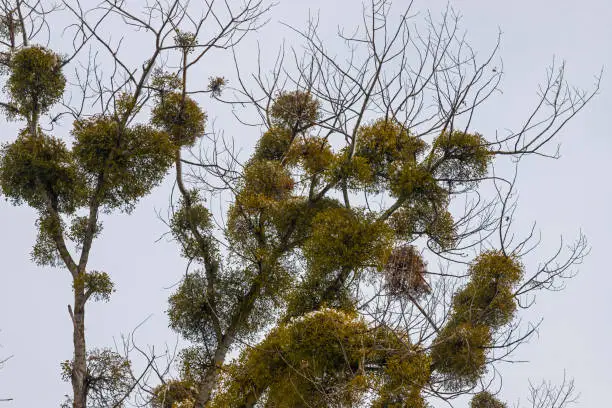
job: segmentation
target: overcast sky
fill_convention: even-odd
[[[560,381],[565,373],[574,378],[581,395],[579,407],[603,407],[609,404],[609,387],[612,382],[612,355],[607,348],[612,341],[611,311],[612,307],[610,261],[605,258],[612,248],[610,202],[612,191],[609,175],[612,171],[612,141],[609,124],[612,102],[612,78],[605,72],[601,93],[560,135],[561,160],[529,159],[521,169],[518,186],[520,197],[517,221],[527,226],[536,220],[544,242],[542,255],[555,249],[561,235],[572,238],[581,230],[587,235],[593,250],[564,292],[541,295],[535,307],[523,316],[534,321],[544,318],[539,335],[515,355],[528,363],[499,366],[504,376],[503,398],[511,403],[526,398],[529,379]],[[612,67],[612,3],[608,0],[524,0],[506,1],[456,0],[450,2],[463,16],[463,28],[467,29],[469,41],[477,52],[486,52],[494,45],[498,29],[503,33],[500,54],[504,63],[503,93],[490,101],[485,114],[474,119],[474,129],[483,133],[515,127],[523,120],[536,100],[536,89],[553,57],[567,61],[568,81],[589,88],[600,69]],[[72,358],[71,326],[66,307],[71,298],[70,280],[67,271],[38,267],[30,262],[29,252],[35,239],[35,214],[30,209],[13,207],[2,200],[0,207],[1,268],[0,277],[0,356],[15,355],[0,372],[0,397],[11,396],[15,401],[4,405],[19,408],[57,406],[70,387],[59,379],[60,361]],[[102,237],[95,242],[90,264],[91,268],[109,271],[118,289],[109,303],[92,303],[88,310],[87,338],[90,348],[108,346],[123,333],[127,333],[148,316],[153,315],[139,331],[137,337],[143,344],[173,342],[176,338],[167,328],[165,309],[170,286],[179,280],[185,266],[174,243],[158,239],[167,229],[157,218],[155,210],[166,211],[171,184],[167,182],[141,202],[133,214],[105,217]],[[247,66],[255,61],[254,40],[271,55],[285,38],[293,38],[281,21],[302,27],[310,11],[320,11],[322,32],[333,35],[337,26],[354,27],[360,18],[360,3],[356,0],[278,0],[279,4],[272,10],[270,23],[241,47],[239,55]],[[211,118],[218,118],[216,125],[248,150],[258,135],[239,127],[219,105],[212,105],[207,97],[202,101]],[[232,68],[221,59],[212,59],[203,70],[204,79],[213,73],[231,72]],[[447,2],[416,0],[414,10],[438,12]],[[13,124],[0,134],[1,142],[14,141]],[[396,0],[397,10],[408,0]],[[136,46],[131,52],[137,59],[140,51]],[[54,36],[58,45],[62,41],[59,31]]]

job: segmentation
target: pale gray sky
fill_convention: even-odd
[[[605,71],[601,94],[560,134],[562,160],[529,159],[523,163],[518,184],[520,198],[517,222],[526,226],[536,220],[543,237],[542,255],[554,250],[561,235],[573,238],[582,229],[589,239],[593,250],[564,292],[541,295],[535,307],[522,317],[536,321],[544,317],[539,335],[517,352],[516,357],[530,362],[499,366],[504,376],[503,398],[511,403],[526,398],[529,379],[561,381],[564,371],[574,379],[581,396],[578,407],[605,407],[609,402],[609,386],[612,382],[612,356],[606,349],[612,338],[609,260],[606,255],[612,246],[610,235],[612,216],[609,209],[612,191],[608,176],[612,171],[612,139],[608,123],[612,101],[611,77]],[[485,134],[518,125],[536,100],[535,91],[553,57],[567,61],[568,80],[588,88],[601,67],[612,68],[612,3],[608,0],[518,0],[512,1],[456,0],[449,3],[463,15],[463,27],[467,29],[469,41],[476,51],[487,52],[494,43],[499,27],[503,33],[500,55],[504,62],[503,94],[494,96],[480,116],[475,118],[473,128]],[[71,328],[66,306],[71,299],[71,289],[67,271],[36,267],[28,258],[35,239],[34,212],[26,207],[16,208],[3,201],[0,205],[0,239],[2,244],[0,282],[0,355],[15,355],[0,372],[0,397],[11,396],[16,400],[5,405],[12,407],[58,406],[68,387],[59,377],[60,362],[71,357]],[[87,334],[90,348],[112,345],[113,339],[129,331],[149,315],[153,315],[137,334],[142,344],[172,342],[176,338],[167,328],[165,309],[170,286],[179,279],[186,266],[175,244],[164,240],[155,242],[167,229],[156,217],[155,210],[166,211],[171,183],[166,183],[141,202],[134,214],[105,217],[102,237],[96,241],[90,263],[92,268],[109,271],[118,289],[109,303],[95,303],[89,306]],[[242,46],[239,56],[247,65],[255,63],[254,41],[258,39],[264,51],[272,55],[283,39],[292,37],[280,21],[302,27],[310,11],[321,11],[321,30],[330,35],[335,34],[337,25],[352,27],[359,21],[361,6],[358,0],[279,0],[271,15],[271,22]],[[212,118],[218,117],[216,125],[235,138],[239,145],[252,146],[258,134],[245,130],[230,120],[226,107],[214,105],[206,97],[202,102]],[[232,70],[226,59],[210,59],[201,77]],[[414,10],[441,10],[447,1],[417,1]],[[2,142],[14,140],[12,124],[0,136]],[[136,59],[141,51],[136,47],[130,50]],[[408,0],[396,0],[396,6],[406,5]],[[54,36],[57,43],[61,42],[58,31]]]

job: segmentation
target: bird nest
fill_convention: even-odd
[[[424,276],[426,272],[426,264],[420,254],[414,246],[410,245],[404,245],[394,249],[391,254],[384,269],[385,279],[385,287],[389,294],[396,296],[405,296],[417,298],[430,293],[431,289]]]

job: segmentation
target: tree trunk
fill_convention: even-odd
[[[72,373],[73,401],[73,408],[86,408],[87,396],[87,389],[86,384],[87,378],[86,355],[85,326],[85,307],[86,299],[83,284],[75,284],[75,292],[73,322],[73,335],[74,355]]]
[[[200,388],[195,406],[195,408],[204,408],[210,400],[212,392],[216,386],[220,370],[225,360],[228,349],[228,345],[231,341],[224,340],[216,349],[214,359],[214,366],[207,370]]]

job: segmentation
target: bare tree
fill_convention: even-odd
[[[528,399],[528,406],[534,408],[561,408],[569,406],[577,402],[578,398],[573,380],[568,378],[564,375],[562,383],[560,385],[556,386],[549,382],[545,381],[539,384],[530,383],[529,391],[530,395]]]

